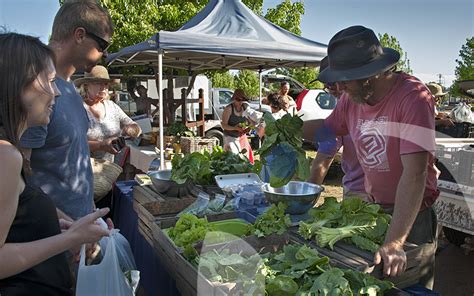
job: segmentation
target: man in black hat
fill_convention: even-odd
[[[375,264],[382,263],[385,276],[395,276],[401,274],[406,268],[407,261],[403,246],[406,241],[418,244],[425,244],[424,254],[426,259],[421,264],[421,283],[430,289],[433,285],[434,263],[434,255],[436,248],[436,215],[431,207],[438,196],[434,163],[435,136],[434,131],[434,104],[429,91],[423,83],[414,77],[394,70],[400,57],[397,51],[390,48],[383,48],[372,30],[361,26],[353,26],[340,31],[330,40],[328,48],[329,66],[320,73],[319,78],[322,82],[335,84],[343,93],[335,110],[327,119],[305,122],[305,138],[312,139],[315,135],[318,142],[336,136],[350,135],[354,142],[356,153],[365,174],[365,188],[370,200],[381,205],[388,211],[392,212],[393,217],[384,243],[375,255]]]

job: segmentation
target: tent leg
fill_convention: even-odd
[[[159,102],[159,129],[160,149],[160,169],[163,170],[165,169],[164,162],[164,137],[163,114],[163,61],[163,53],[160,49],[160,51],[158,51],[158,74],[159,86],[158,90]]]
[[[262,68],[260,65],[259,70],[259,111],[262,111]]]

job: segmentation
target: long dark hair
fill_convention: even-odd
[[[3,138],[10,142],[19,149],[19,141],[20,131],[26,127],[27,112],[22,103],[21,97],[24,90],[33,83],[40,73],[47,69],[51,61],[54,61],[54,52],[37,38],[31,36],[14,33],[0,33],[0,127],[2,127],[4,133]]]

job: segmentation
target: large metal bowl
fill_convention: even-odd
[[[178,184],[170,179],[171,177],[171,170],[162,170],[160,171],[152,172],[148,173],[148,177],[149,176],[156,191],[170,197],[185,197],[190,195],[193,188],[193,184],[189,181],[183,184]]]
[[[275,188],[271,187],[269,183],[264,184],[262,188],[266,198],[270,203],[277,204],[281,201],[287,205],[286,213],[291,214],[302,214],[306,212],[315,205],[321,194],[324,190],[324,187],[312,183],[296,181],[290,181],[286,186]]]

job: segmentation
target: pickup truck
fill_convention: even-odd
[[[335,107],[337,102],[336,98],[323,90],[318,89],[310,90],[305,88],[304,85],[288,76],[271,74],[263,75],[263,86],[269,90],[278,91],[281,82],[285,81],[290,84],[290,90],[289,94],[295,100],[297,107],[298,115],[304,120],[323,119],[327,117]],[[223,140],[223,131],[220,122],[223,110],[231,101],[233,91],[229,89],[221,88],[212,89],[211,102],[212,107],[206,113],[206,120],[205,133],[207,138],[217,138],[221,145]],[[270,107],[262,104],[261,107],[258,101],[249,101],[249,106],[256,110],[272,112]]]

